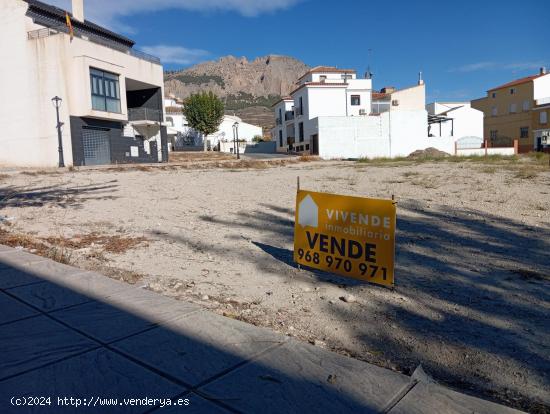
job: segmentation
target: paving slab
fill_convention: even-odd
[[[66,309],[52,312],[53,317],[60,320],[79,331],[84,333],[103,343],[107,343],[148,329],[155,325],[155,322],[149,321],[131,314],[111,305],[96,301],[94,301]]]
[[[0,289],[5,289],[29,284],[34,283],[38,283],[45,281],[39,277],[35,274],[33,274],[28,271],[16,268],[17,267],[9,267],[0,267]]]
[[[153,413],[164,414],[173,414],[177,413],[179,414],[183,413],[188,414],[230,414],[231,412],[205,399],[194,393],[190,393],[182,396],[181,399],[188,399],[189,404],[181,406],[160,407]]]
[[[1,245],[0,246],[0,253],[7,252],[11,252],[15,250],[15,249],[12,248],[7,246]]]
[[[17,414],[30,412],[43,413],[83,412],[134,413],[144,413],[154,407],[145,405],[127,406],[123,399],[143,399],[147,397],[169,399],[184,392],[185,388],[175,384],[164,378],[108,350],[101,348],[4,381],[0,383],[0,412]],[[9,406],[9,402],[12,396],[51,396],[51,405],[34,407],[35,411],[30,407]],[[80,398],[81,407],[59,405],[58,397]],[[117,399],[108,407],[103,406],[105,399]],[[90,409],[84,406],[90,403]]]
[[[409,383],[409,378],[403,375],[309,345],[292,340],[287,343],[201,388],[199,389],[211,398],[219,399],[236,410],[246,413],[307,413],[311,412],[336,413],[355,412],[366,413],[380,413],[390,399],[401,389]]]
[[[185,383],[195,386],[208,379],[228,369],[248,360],[257,354],[286,341],[286,337],[276,334],[271,331],[206,312],[200,312],[170,323],[113,344],[111,346],[177,378]]]
[[[89,296],[83,295],[59,285],[48,282],[40,283],[12,288],[6,291],[15,296],[21,300],[39,309],[44,312],[48,312],[70,306],[84,303],[93,300]]]
[[[39,316],[3,325],[0,330],[0,341],[2,352],[0,352],[0,380],[8,377],[78,353],[96,347],[96,343],[79,334],[44,316]]]
[[[159,323],[186,317],[187,315],[197,311],[197,306],[162,296],[130,286],[127,286],[125,291],[117,293],[100,301],[94,301],[50,313],[54,317],[102,342],[107,343],[147,330]]]
[[[45,262],[49,260],[45,258],[20,250],[12,249],[0,252],[0,268],[10,267],[15,266],[21,267],[21,266],[39,262]]]
[[[7,323],[38,314],[38,312],[29,307],[4,293],[0,291],[0,324]]]
[[[433,383],[418,383],[411,391],[404,396],[394,408],[389,411],[389,414],[423,414],[427,413],[450,414],[520,414],[520,411],[453,391]]]

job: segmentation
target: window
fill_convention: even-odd
[[[490,139],[496,139],[498,135],[498,131],[496,130],[491,130],[490,133]]]
[[[320,75],[319,79],[321,83],[324,83],[326,81],[327,77],[326,75]]]
[[[548,122],[548,118],[547,113],[546,111],[541,111],[539,116],[539,120],[540,124],[546,124]]]
[[[282,147],[283,145],[283,135],[281,130],[279,130],[279,146]]]
[[[92,107],[95,110],[118,113],[122,112],[121,111],[119,84],[118,75],[90,68],[90,81],[91,85]]]
[[[303,97],[300,97],[299,102],[299,115],[303,115]]]
[[[510,90],[510,94],[512,95],[515,94],[515,88],[511,88]]]
[[[520,130],[520,138],[528,138],[529,136],[529,128],[527,127],[521,127]]]
[[[530,107],[530,102],[528,100],[524,100],[522,106],[523,111],[529,111]]]
[[[509,108],[509,112],[512,113],[516,113],[517,111],[517,104],[515,103],[511,103]]]
[[[497,112],[497,107],[495,106],[493,106],[491,110],[491,115],[493,116],[497,116],[498,110]]]
[[[491,95],[493,99],[496,98],[496,92],[493,92]]]
[[[351,105],[354,106],[359,106],[361,103],[360,95],[351,95]]]
[[[305,149],[307,152],[310,148],[310,145],[308,144],[305,145]]]
[[[351,79],[354,77],[350,74],[342,74],[341,77],[342,80],[346,81]]]
[[[300,124],[299,122],[299,141],[302,142],[304,141],[304,126],[302,121]]]

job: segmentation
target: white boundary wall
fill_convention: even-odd
[[[432,147],[450,154],[454,154],[454,145],[455,139],[451,137],[427,137],[427,113],[424,109],[414,111],[392,111],[383,113],[379,116],[341,117],[321,117],[314,119],[319,137],[319,155],[324,159],[347,158],[366,158],[406,156],[416,150]]]
[[[515,151],[514,147],[507,147],[503,148],[487,148],[487,155],[503,155],[508,156],[515,155]],[[480,148],[476,149],[458,149],[456,155],[461,156],[470,156],[474,155],[485,156],[485,148]]]

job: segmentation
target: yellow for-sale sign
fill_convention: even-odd
[[[294,260],[302,265],[387,286],[394,286],[394,264],[396,213],[396,206],[393,200],[374,199],[298,190],[296,204],[294,247]]]

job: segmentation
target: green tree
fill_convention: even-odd
[[[224,113],[224,104],[218,97],[211,92],[202,92],[197,94],[194,94],[187,98],[184,103],[183,112],[190,127],[203,135],[204,147],[204,151],[207,151],[207,142],[206,137],[211,134],[217,131],[223,119]]]

